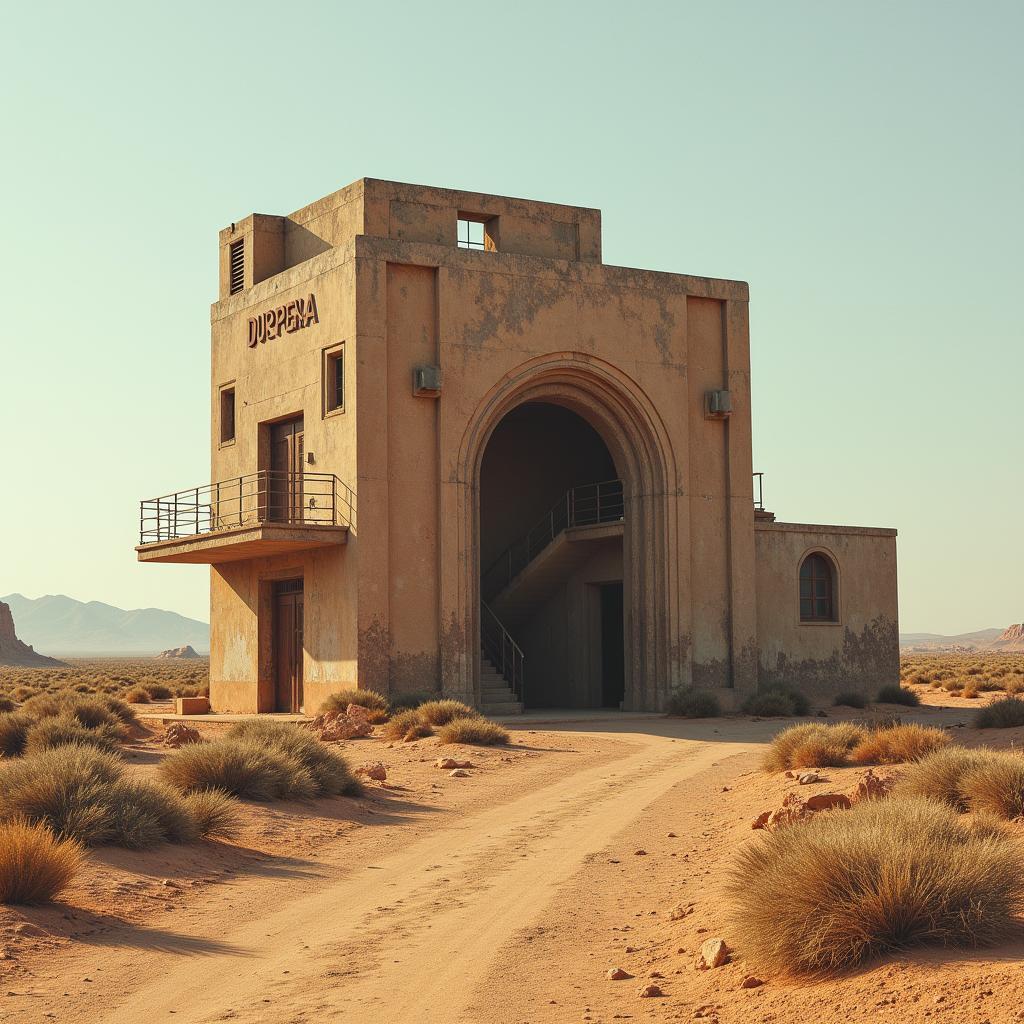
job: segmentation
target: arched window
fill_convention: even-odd
[[[831,561],[825,556],[819,553],[812,553],[805,558],[800,568],[799,578],[800,592],[800,620],[808,622],[836,622],[835,583],[835,575]]]

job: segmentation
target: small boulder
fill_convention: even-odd
[[[880,799],[888,795],[894,784],[896,778],[892,776],[877,776],[870,767],[850,796],[853,802],[870,799]]]
[[[661,988],[655,984],[649,984],[642,987],[638,992],[638,996],[641,998],[651,998],[662,997],[664,994]]]
[[[387,780],[387,774],[386,767],[380,762],[371,765],[363,766],[357,769],[357,774],[362,775],[370,779],[383,782]]]
[[[449,757],[444,757],[435,761],[435,767],[445,770],[473,768],[473,764],[467,760],[459,760]]]
[[[730,949],[722,938],[713,938],[704,941],[701,947],[698,969],[705,970],[717,968],[728,962]]]
[[[674,921],[683,919],[684,918],[693,912],[693,906],[685,907],[678,905],[669,912],[669,919]]]
[[[643,849],[637,849],[634,853],[635,856],[647,856],[647,851]]]
[[[607,979],[615,981],[632,979],[634,976],[620,967],[613,967],[608,970],[606,974]]]
[[[844,794],[834,793],[819,793],[808,797],[805,804],[807,811],[814,812],[836,808],[849,809],[852,805],[852,800]]]
[[[754,820],[751,825],[751,828],[755,830],[768,828],[767,827],[773,811],[767,810],[760,813]]]
[[[740,987],[744,989],[750,989],[762,986],[765,983],[760,979],[752,975],[748,975],[743,980]]]
[[[173,722],[165,730],[163,741],[164,745],[177,749],[184,745],[202,742],[202,737],[198,729],[190,726],[183,722]]]
[[[463,778],[470,777],[470,772],[462,768],[457,768],[449,772],[449,776],[453,778]]]
[[[819,782],[824,781],[823,777],[816,772],[810,771],[801,773],[796,777],[800,785],[807,785]]]

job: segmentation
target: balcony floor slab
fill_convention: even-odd
[[[139,562],[214,564],[258,558],[347,544],[348,530],[346,526],[273,523],[266,523],[257,526],[213,532],[140,545],[135,548]]]

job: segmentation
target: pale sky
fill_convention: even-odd
[[[514,3],[232,3],[101,3],[18,4],[5,12],[2,78],[3,314],[0,329],[0,593],[62,593],[126,607],[155,606],[208,618],[208,570],[197,566],[138,566],[134,554],[139,499],[208,481],[209,304],[217,295],[217,230],[253,211],[283,215],[364,175],[601,208],[606,263],[749,281],[756,468],[764,471],[767,503],[782,520],[898,527],[901,630],[959,632],[1024,620],[1022,508],[1022,313],[1024,6],[1018,3]]]

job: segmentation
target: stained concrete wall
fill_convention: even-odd
[[[757,567],[758,674],[761,688],[779,683],[796,687],[813,697],[828,698],[841,689],[858,689],[870,697],[882,685],[898,682],[899,672],[896,530],[758,522],[755,528]],[[806,556],[816,551],[827,555],[836,570],[838,617],[834,623],[801,622],[799,608],[799,568]]]

